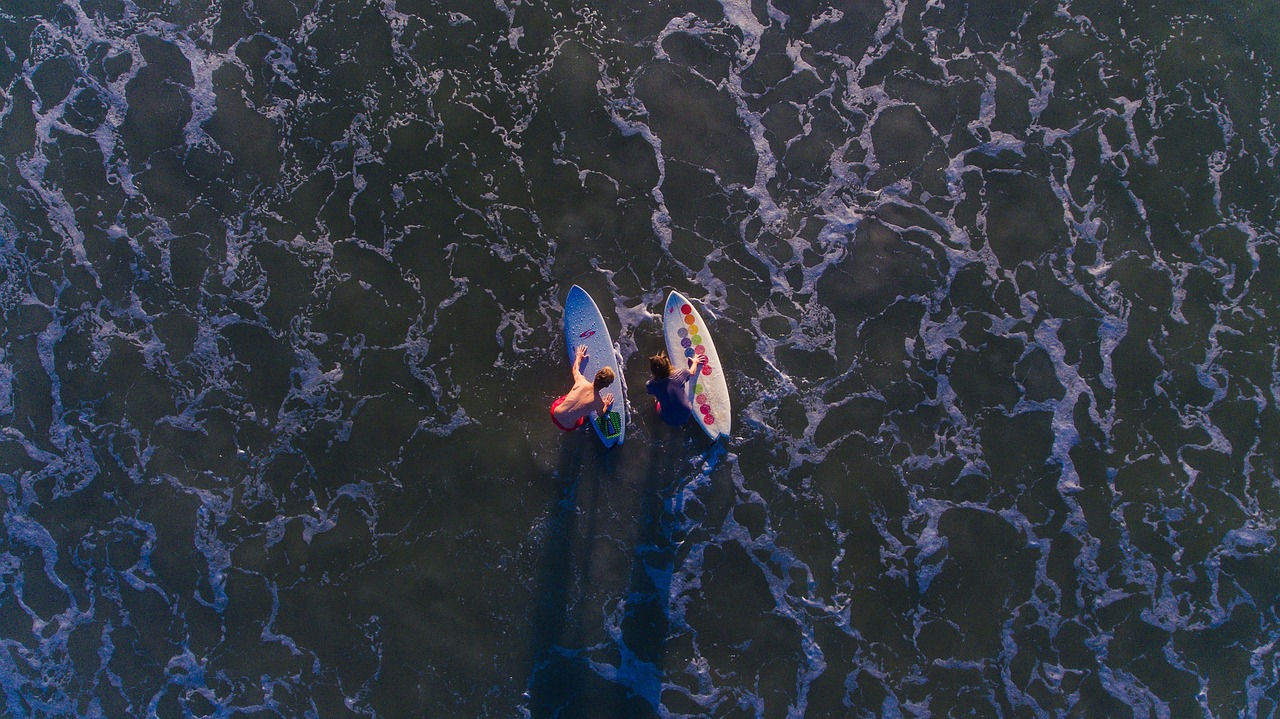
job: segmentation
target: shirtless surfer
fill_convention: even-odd
[[[614,401],[614,396],[611,392],[599,397],[599,391],[611,385],[616,375],[610,367],[604,367],[597,372],[593,381],[587,379],[579,370],[588,357],[586,347],[581,345],[576,348],[574,361],[571,367],[575,384],[566,394],[553,402],[550,409],[552,422],[560,429],[566,432],[570,432],[583,425],[587,416],[594,412],[604,416]]]

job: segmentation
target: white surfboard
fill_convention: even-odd
[[[668,355],[674,368],[687,367],[688,360],[702,353],[708,357],[708,362],[697,377],[689,383],[689,392],[695,421],[713,440],[730,435],[730,401],[724,371],[708,328],[698,310],[680,293],[672,291],[667,300],[663,316],[663,329]]]
[[[599,391],[601,395],[612,393],[615,398],[609,412],[603,417],[592,415],[589,420],[602,442],[608,447],[622,444],[625,437],[626,421],[625,394],[621,371],[615,353],[611,337],[599,308],[585,290],[574,284],[570,290],[565,302],[564,315],[564,326],[569,362],[573,363],[577,346],[586,345],[588,357],[580,371],[590,380],[602,367],[610,367],[615,375],[614,383]]]

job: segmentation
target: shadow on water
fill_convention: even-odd
[[[647,456],[621,449],[605,450],[585,431],[563,439],[557,473],[561,488],[554,496],[537,569],[532,627],[531,665],[526,700],[528,716],[566,719],[609,718],[637,719],[657,716],[668,627],[669,590],[679,538],[679,516],[671,511],[673,496],[690,470],[691,427],[671,428],[650,415],[645,430],[631,435],[628,450],[640,444],[648,447]],[[605,607],[592,599],[601,596],[592,582],[609,582],[608,569],[592,568],[593,557],[605,542],[631,546],[629,569],[616,576],[616,586],[606,587]],[[604,634],[596,622],[617,623]],[[603,616],[620,600],[613,619]]]
[[[669,629],[668,616],[669,594],[676,551],[679,545],[679,517],[672,513],[673,495],[681,490],[681,480],[688,470],[689,436],[690,427],[672,428],[654,417],[650,425],[649,464],[638,486],[640,503],[631,569],[621,627],[622,643],[645,670],[651,668],[658,685],[646,688],[652,693],[647,698],[655,704],[660,701],[661,675]]]
[[[578,517],[577,496],[582,464],[583,432],[571,439],[567,437],[561,446],[557,472],[558,490],[554,493],[535,579],[536,587],[532,620],[532,662],[529,692],[530,706],[539,705],[543,687],[536,681],[542,676],[544,667],[553,660],[553,654],[563,642],[567,629],[570,588],[574,581],[574,569],[572,563],[572,540],[576,533]]]
[[[615,450],[605,450],[590,432],[578,432],[563,438],[555,478],[560,487],[554,494],[535,577],[535,592],[531,631],[531,662],[525,705],[530,717],[593,717],[628,716],[614,710],[628,704],[626,688],[599,679],[582,652],[591,629],[583,623],[600,615],[582,602],[593,576],[594,546],[602,540],[600,519],[601,483],[609,480],[616,462]]]

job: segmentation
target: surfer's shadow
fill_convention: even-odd
[[[624,483],[634,495],[629,503],[638,507],[632,545],[632,564],[625,595],[625,619],[622,623],[621,641],[637,658],[662,669],[670,633],[671,583],[690,522],[683,514],[681,498],[689,482],[699,476],[707,452],[717,445],[689,425],[672,428],[652,414],[646,419],[635,423],[635,439],[645,442],[648,448],[647,465],[635,483]]]
[[[608,637],[607,627],[599,625],[600,607],[617,599],[625,602],[632,578],[609,558],[617,549],[634,545],[634,524],[622,520],[637,515],[644,482],[629,472],[642,465],[643,454],[623,446],[604,448],[589,428],[563,437],[557,467],[551,474],[559,486],[549,502],[546,535],[542,542],[533,589],[535,602],[532,620],[528,686],[525,697],[532,715],[590,716],[599,701],[620,711],[628,705],[628,688],[620,684],[602,694],[597,693],[602,679],[587,659],[592,648]],[[624,644],[633,642],[633,620],[623,623]]]
[[[535,597],[530,655],[529,702],[538,708],[558,704],[556,686],[580,685],[592,671],[587,664],[567,658],[611,634],[635,656],[661,670],[668,651],[667,641],[670,633],[671,583],[690,522],[680,511],[682,492],[705,471],[707,451],[717,445],[690,423],[678,428],[664,424],[653,411],[627,406],[633,420],[626,444],[604,448],[589,428],[563,436],[552,480],[560,484],[549,501],[546,537],[542,541],[534,587]],[[618,622],[614,631],[599,636],[600,602],[616,603],[620,611],[605,623]],[[629,548],[629,567],[602,560],[623,547]]]

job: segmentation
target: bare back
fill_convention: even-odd
[[[566,426],[576,423],[579,419],[588,415],[594,410],[598,410],[597,404],[598,399],[592,383],[584,379],[579,379],[565,396],[564,400],[556,407],[555,414],[558,420]]]
[[[586,356],[584,348],[579,347],[572,368],[574,379],[574,385],[552,412],[556,420],[565,426],[570,426],[594,411],[603,415],[614,399],[611,393],[601,397],[597,393],[592,381],[580,373],[579,368]]]

